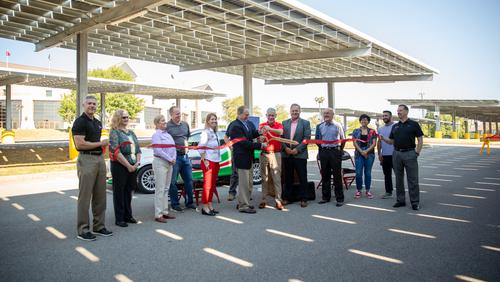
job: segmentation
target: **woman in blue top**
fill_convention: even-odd
[[[111,130],[109,138],[109,142],[111,162],[111,172],[113,180],[113,199],[115,215],[115,225],[122,227],[127,227],[129,223],[137,223],[136,219],[133,218],[131,206],[132,194],[136,184],[136,171],[141,159],[141,152],[138,140],[134,132],[128,129],[129,115],[126,110],[119,109],[113,115],[111,122]]]
[[[364,171],[365,181],[366,196],[370,199],[374,197],[370,191],[371,185],[371,172],[375,157],[374,150],[377,142],[377,136],[376,131],[368,127],[371,118],[366,114],[362,114],[359,119],[361,126],[360,128],[354,130],[352,136],[354,138],[362,141],[353,141],[355,149],[355,161],[356,183],[357,192],[355,194],[355,198],[360,198],[363,185],[363,173]]]

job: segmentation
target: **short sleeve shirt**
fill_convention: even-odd
[[[101,137],[102,125],[100,121],[95,118],[90,118],[84,113],[76,119],[73,124],[72,131],[73,136],[79,135],[80,136],[85,136],[84,140],[88,142],[100,142]],[[102,147],[98,147],[88,150],[78,150],[83,151],[102,152]]]
[[[190,130],[189,126],[186,122],[182,121],[178,124],[174,123],[171,119],[167,124],[167,131],[172,137],[174,139],[175,145],[182,146],[187,146],[188,144],[188,139],[190,136]],[[178,148],[177,151],[177,155],[183,155],[186,153],[186,149]]]
[[[270,142],[269,140],[268,146],[263,149],[264,151],[269,152],[277,152],[281,151],[281,142],[275,140],[271,140]],[[283,125],[280,123],[275,121],[272,126],[267,122],[262,123],[259,125],[259,129],[267,125],[273,129],[283,129]],[[275,133],[269,132],[267,132],[265,138],[270,139],[274,137],[279,137],[279,135]]]
[[[394,125],[390,134],[389,138],[394,140],[394,147],[396,150],[415,149],[416,147],[415,139],[424,135],[419,124],[411,119],[407,119],[406,123],[400,121]]]

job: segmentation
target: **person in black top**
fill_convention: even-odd
[[[404,171],[406,168],[408,186],[410,199],[413,210],[420,210],[419,201],[418,166],[417,158],[420,154],[423,144],[423,133],[419,124],[408,118],[408,107],[400,104],[397,111],[400,121],[394,125],[390,134],[389,138],[383,136],[379,136],[386,142],[394,145],[393,160],[393,165],[396,177],[396,183],[397,201],[392,207],[401,207],[406,205],[405,199],[404,176]],[[415,137],[419,143],[415,145]]]
[[[77,215],[78,240],[92,241],[96,239],[96,235],[107,236],[111,236],[113,232],[106,230],[105,225],[106,195],[106,168],[104,160],[102,147],[108,146],[108,139],[101,141],[101,135],[102,125],[100,121],[94,118],[97,102],[95,96],[87,96],[83,102],[84,113],[73,122],[72,133],[75,145],[79,153],[77,164],[77,172],[79,180],[79,189]],[[89,213],[90,202],[92,202],[93,224],[93,233],[90,232]]]

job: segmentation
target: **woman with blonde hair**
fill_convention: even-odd
[[[136,172],[137,168],[140,164],[141,156],[141,152],[138,140],[134,132],[127,128],[129,121],[129,115],[127,111],[122,109],[117,109],[113,115],[111,121],[111,130],[109,138],[111,163],[111,172],[113,180],[113,199],[115,215],[115,225],[122,227],[127,227],[129,223],[137,223],[137,220],[133,218],[131,206],[132,192],[136,185]]]
[[[214,148],[214,149],[198,149],[201,157],[201,166],[203,174],[202,213],[204,215],[213,216],[219,212],[212,208],[212,198],[216,188],[216,182],[220,166],[220,162],[221,158],[219,149],[216,149],[219,145],[219,139],[217,135],[217,117],[215,113],[209,113],[206,118],[205,124],[205,128],[202,132],[200,138],[199,146]]]
[[[159,115],[154,118],[154,123],[156,130],[152,137],[152,145],[174,145],[171,147],[165,147],[165,148],[153,146],[153,152],[154,158],[152,163],[155,179],[155,221],[162,223],[166,223],[168,219],[175,219],[175,217],[168,214],[168,193],[171,181],[173,165],[175,165],[176,159],[176,152],[175,143],[171,135],[167,131],[167,123],[163,115]]]

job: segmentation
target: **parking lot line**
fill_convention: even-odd
[[[466,223],[470,223],[470,221],[461,219],[454,218],[448,217],[438,216],[426,214],[417,213],[419,214],[408,213],[410,214],[422,217],[437,219],[445,220],[450,221],[461,222]]]
[[[54,192],[62,195],[65,195],[65,192],[61,191],[56,191]]]
[[[270,209],[277,210],[276,208],[269,205],[266,205],[266,208]],[[284,208],[280,211],[284,211],[287,212],[290,210],[285,208]]]
[[[440,181],[449,182],[454,181],[450,179],[446,179],[432,178],[424,178],[422,179],[433,181]]]
[[[354,249],[349,249],[348,251],[352,253],[353,253],[364,256],[380,260],[397,264],[402,264],[404,263],[400,260],[384,256],[379,255],[372,253],[362,251]]]
[[[485,249],[491,250],[493,251],[500,252],[500,248],[491,246],[484,245],[480,246]]]
[[[285,237],[302,241],[309,242],[314,242],[314,240],[309,238],[296,235],[289,233],[276,230],[272,229],[266,229],[266,231],[273,234],[278,235]]]
[[[455,279],[456,278],[463,281],[474,282],[487,282],[485,281],[471,277],[463,275],[455,275]]]
[[[357,207],[367,209],[375,210],[380,211],[395,212],[395,210],[388,209],[382,208],[377,207],[369,206],[354,204],[345,204],[348,206]]]
[[[19,210],[24,210],[24,207],[17,203],[12,203],[11,205],[15,208]]]
[[[479,199],[486,199],[486,197],[472,195],[458,194],[452,194],[453,196],[460,197],[468,198]]]
[[[391,229],[387,229],[392,232],[404,234],[409,235],[426,238],[432,239],[436,239],[436,236],[420,233],[413,232],[390,228]]]
[[[78,197],[76,196],[71,196],[69,197],[75,200],[78,200]]]
[[[475,168],[466,168],[458,167],[456,168],[452,168],[456,170],[473,171],[477,171],[479,169]]]
[[[440,184],[436,184],[424,183],[419,183],[419,185],[425,186],[440,187],[441,185]]]
[[[67,237],[67,236],[53,227],[52,226],[48,226],[47,225],[46,230],[49,232],[57,238],[60,239],[66,239]]]
[[[455,177],[459,178],[457,177],[462,177],[461,175],[457,175],[445,174],[433,174],[437,176],[448,177]]]
[[[237,224],[243,224],[244,222],[242,221],[230,218],[218,215],[216,215],[215,218],[229,222]]]
[[[75,250],[90,261],[93,262],[98,262],[100,259],[92,253],[83,247],[79,246],[80,247],[76,247]]]
[[[481,188],[465,187],[464,187],[465,189],[470,190],[483,191],[494,192],[497,190],[491,189]]]
[[[491,180],[500,180],[500,178],[488,177],[484,177],[484,179]]]
[[[357,224],[356,222],[352,221],[346,220],[330,217],[323,216],[319,215],[312,215],[312,217],[319,218],[319,219],[323,219],[337,222],[349,224]]]
[[[500,183],[485,182],[475,182],[476,184],[487,185],[493,185],[500,186]]]
[[[211,248],[204,248],[203,250],[208,253],[223,259],[230,262],[237,264],[244,267],[253,267],[253,264],[247,261],[233,256],[216,250]]]
[[[0,198],[4,201],[8,201],[11,200],[7,197],[2,197]]]
[[[117,281],[122,282],[133,282],[133,280],[132,280],[125,275],[123,274],[116,274],[114,277]]]
[[[28,214],[27,216],[31,219],[36,222],[40,221],[40,218],[33,214]]]
[[[442,203],[438,203],[439,205],[448,206],[454,207],[465,208],[473,208],[472,206],[462,205],[452,204]]]
[[[160,234],[175,240],[183,240],[183,237],[180,236],[167,231],[162,229],[156,229],[156,232]]]

